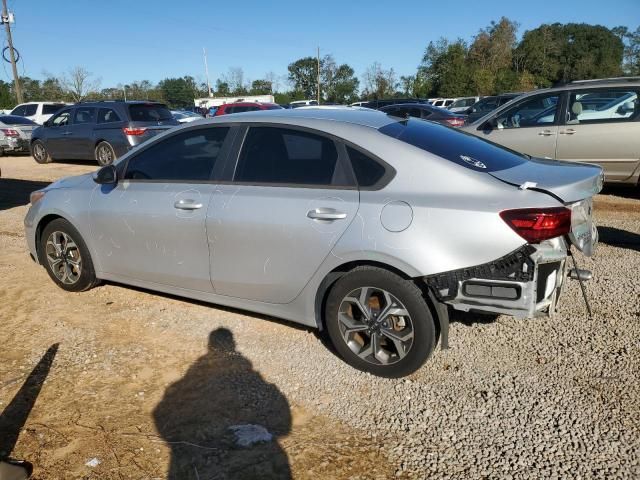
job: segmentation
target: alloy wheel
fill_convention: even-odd
[[[46,160],[46,156],[47,156],[44,146],[39,143],[36,143],[33,147],[33,155],[36,159],[37,161],[42,162]]]
[[[397,298],[387,291],[373,287],[363,287],[352,291],[342,300],[338,312],[339,327],[344,341],[351,350],[363,360],[376,365],[391,365],[403,359],[409,352],[413,345],[414,329],[410,314],[404,305]]]
[[[112,163],[114,155],[110,147],[106,145],[101,145],[98,149],[98,159],[101,165],[108,165]]]
[[[49,236],[46,243],[45,252],[47,261],[51,271],[55,275],[58,280],[64,284],[71,285],[75,284],[79,280],[82,270],[82,261],[79,248],[73,239],[66,233],[59,231],[54,231]]]

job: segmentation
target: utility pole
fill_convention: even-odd
[[[208,68],[206,51],[204,47],[203,46],[203,51],[204,61],[205,71],[207,80],[208,94],[209,97],[212,97],[212,92],[210,82],[209,73]]]
[[[3,7],[2,10],[2,23],[4,23],[7,35],[8,48],[10,53],[10,58],[12,66],[13,75],[14,79],[14,86],[17,100],[18,104],[23,103],[23,98],[22,91],[19,80],[12,38],[10,26],[10,17],[8,12],[6,0],[2,0]]]
[[[319,106],[320,104],[321,99],[320,84],[320,49],[318,45],[317,50],[317,100]],[[2,0],[5,1],[7,0]]]

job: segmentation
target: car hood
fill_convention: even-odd
[[[93,173],[87,173],[80,175],[74,176],[64,177],[50,184],[46,189],[63,188],[72,188],[78,186],[83,183],[90,179]]]
[[[507,169],[488,172],[488,174],[506,183],[525,189],[544,191],[559,199],[564,203],[573,203],[594,196],[602,189],[604,177],[602,170],[599,166],[590,164],[541,159],[534,158],[519,165]]]

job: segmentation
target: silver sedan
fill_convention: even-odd
[[[338,352],[352,366],[379,376],[398,377],[414,372],[427,360],[439,340],[446,345],[449,309],[507,314],[525,318],[554,313],[567,269],[567,251],[571,244],[589,256],[598,239],[591,215],[591,198],[603,186],[600,167],[536,160],[442,125],[415,119],[401,119],[374,111],[339,109],[302,109],[246,113],[187,124],[148,141],[96,173],[63,179],[33,194],[25,222],[27,243],[33,259],[45,267],[53,281],[66,291],[83,291],[103,280],[127,284],[278,317],[327,331]]]

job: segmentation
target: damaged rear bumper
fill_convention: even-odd
[[[566,275],[567,261],[567,242],[560,237],[534,245],[527,245],[495,261],[480,265],[425,277],[425,281],[440,301],[452,306],[455,310],[476,311],[504,314],[522,318],[529,318],[552,315],[555,311]]]

